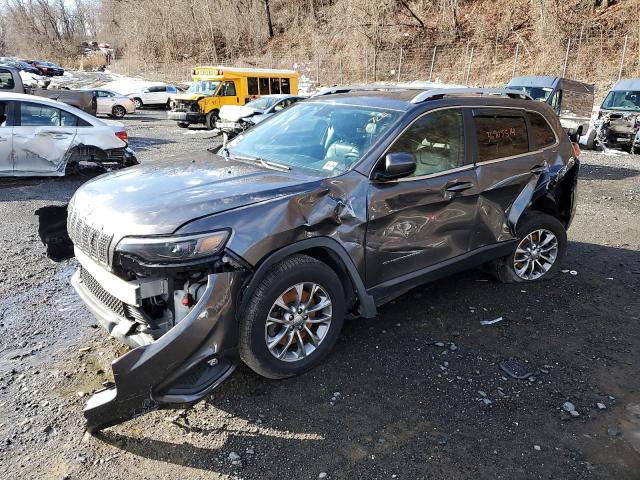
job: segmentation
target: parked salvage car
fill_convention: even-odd
[[[178,90],[174,86],[166,84],[158,84],[154,85],[151,85],[144,87],[139,91],[130,93],[127,96],[135,102],[135,107],[139,109],[145,106],[164,106],[169,109],[170,99],[171,95],[178,93]]]
[[[54,63],[40,60],[26,60],[27,64],[28,63],[40,71],[40,74],[46,76],[62,76],[64,73],[64,69],[58,65]]]
[[[0,176],[62,176],[76,168],[79,162],[88,161],[111,167],[120,167],[138,164],[133,151],[128,148],[128,135],[121,124],[109,124],[76,108],[54,100],[23,94],[0,93]]]
[[[546,76],[526,76],[524,77],[515,77],[508,83],[507,88],[523,91],[535,100],[542,101],[549,104],[557,114],[564,129],[575,143],[580,136],[587,133],[593,112],[594,96],[594,85],[560,77]]]
[[[124,118],[126,114],[135,113],[136,109],[134,101],[128,97],[106,89],[93,89],[92,91],[95,95],[97,99],[97,114],[102,114],[117,118]]]
[[[25,62],[14,60],[8,60],[2,62],[1,66],[8,66],[16,68],[21,71],[37,75],[41,75],[41,71]]]
[[[640,79],[622,79],[617,82],[604,99],[600,108],[594,127],[589,133],[586,143],[587,148],[593,148],[597,145],[604,148],[626,148],[635,151],[640,141],[637,137],[640,126]]]
[[[63,102],[78,108],[94,116],[97,110],[97,100],[94,92],[83,90],[49,89],[28,87],[23,84],[20,71],[16,68],[5,66],[0,66],[0,92],[5,93],[13,92],[18,93],[25,93],[49,98]]]
[[[223,105],[220,110],[219,116],[220,120],[216,123],[216,127],[231,138],[236,135],[268,118],[274,114],[301,100],[303,97],[288,95],[265,95],[242,106],[238,105]]]
[[[297,103],[241,134],[216,153],[206,152],[140,166],[89,181],[79,188],[69,204],[67,226],[80,267],[71,280],[78,294],[111,335],[134,348],[112,363],[115,384],[93,395],[84,411],[91,432],[126,420],[154,408],[181,405],[201,399],[228,378],[241,360],[260,375],[276,379],[300,374],[320,363],[334,346],[346,315],[374,318],[378,306],[423,283],[484,264],[503,282],[528,282],[548,278],[559,270],[566,248],[566,231],[574,216],[579,149],[571,143],[550,107],[516,92],[475,89],[433,89],[422,91],[363,91],[324,96]]]

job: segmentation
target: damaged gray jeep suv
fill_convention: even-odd
[[[156,408],[189,404],[204,397],[231,375],[240,360],[265,378],[285,378],[305,372],[322,361],[334,346],[346,316],[374,318],[378,306],[423,283],[475,266],[487,265],[502,282],[538,281],[557,272],[566,247],[566,232],[574,213],[579,149],[572,145],[551,108],[513,90],[434,89],[430,90],[366,90],[320,97],[296,104],[242,134],[213,153],[146,164],[103,175],[81,186],[69,204],[67,226],[80,267],[71,280],[81,298],[111,335],[134,348],[113,362],[114,383],[95,393],[84,408],[89,431],[100,430]]]

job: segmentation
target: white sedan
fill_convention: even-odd
[[[72,106],[46,98],[23,94],[0,93],[0,176],[63,176],[68,172],[74,170],[80,161],[89,161],[109,167],[122,167],[137,164],[135,154],[128,146],[128,136],[122,123],[104,121]]]
[[[135,113],[136,109],[135,102],[127,96],[105,89],[92,89],[91,91],[95,93],[97,100],[97,114],[101,114],[117,118],[123,118],[127,114]]]

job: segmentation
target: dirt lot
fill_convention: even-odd
[[[640,156],[584,153],[578,212],[571,230],[566,269],[573,270],[548,281],[524,286],[499,284],[479,271],[468,272],[415,290],[382,308],[377,319],[349,321],[334,352],[322,366],[299,378],[271,382],[243,367],[207,399],[186,412],[158,411],[108,430],[96,438],[84,435],[82,407],[88,395],[110,377],[110,361],[125,350],[106,336],[74,294],[68,282],[76,262],[54,264],[47,259],[37,234],[37,207],[66,202],[79,185],[98,172],[90,169],[70,179],[3,180],[0,184],[0,464],[0,478],[116,478],[373,479],[480,478],[503,479],[640,479],[640,191]],[[188,154],[218,142],[206,130],[179,131],[160,111],[149,111],[125,120],[141,162],[150,162],[171,154]],[[536,372],[534,381],[513,380],[501,371],[498,364],[505,359],[520,360]],[[580,415],[572,416],[561,408],[569,400]],[[502,316],[503,320],[487,327],[479,323]]]

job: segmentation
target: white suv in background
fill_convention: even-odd
[[[155,84],[144,87],[137,92],[127,94],[127,96],[134,101],[136,109],[139,109],[145,106],[159,106],[164,105],[169,108],[170,95],[178,93],[177,87],[166,84]]]

